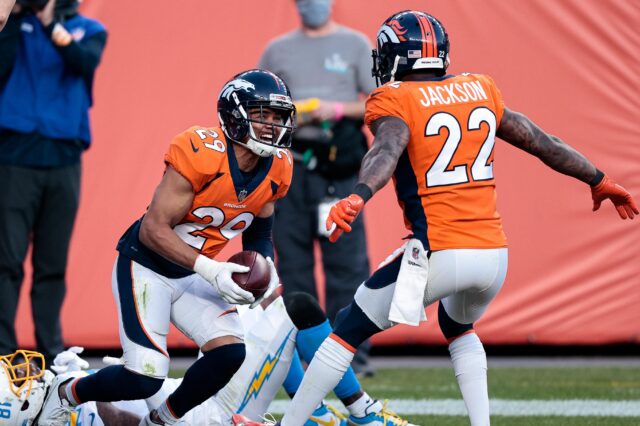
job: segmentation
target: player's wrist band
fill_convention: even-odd
[[[590,179],[592,180],[588,182],[589,185],[593,187],[598,185],[603,179],[605,175],[603,172],[596,168],[596,173],[593,179]]]
[[[373,197],[373,193],[369,186],[364,183],[358,183],[355,187],[353,191],[353,193],[359,196],[366,202]]]

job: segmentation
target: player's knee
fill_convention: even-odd
[[[285,307],[288,314],[295,326],[300,330],[310,328],[321,324],[326,320],[326,316],[315,298],[310,294],[302,292],[292,292],[283,296]]]
[[[238,370],[244,361],[246,356],[246,348],[244,343],[236,343],[220,346],[210,351],[204,352],[203,357],[204,361],[210,366],[215,369],[222,369],[229,375],[229,379]]]
[[[444,336],[447,340],[451,340],[468,332],[473,329],[473,323],[466,324],[462,324],[457,322],[450,317],[445,310],[442,302],[440,301],[438,311],[438,320],[440,328]]]
[[[348,306],[339,311],[336,317],[334,334],[356,349],[361,343],[382,330],[371,321],[362,310],[355,301]]]
[[[144,399],[152,396],[158,392],[161,388],[164,381],[164,379],[136,374],[137,377],[135,381],[135,385],[140,396],[139,399]]]

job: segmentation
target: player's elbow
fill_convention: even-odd
[[[6,24],[8,19],[8,15],[6,13],[0,12],[0,31],[3,29]]]
[[[145,216],[142,222],[140,227],[139,236],[140,242],[150,249],[154,249],[157,245],[160,238],[160,232],[161,226],[156,220],[149,216]]]

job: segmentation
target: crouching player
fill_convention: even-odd
[[[283,297],[272,297],[256,309],[242,311],[240,317],[244,329],[247,354],[244,362],[228,384],[213,397],[188,412],[182,419],[182,424],[195,425],[221,425],[230,423],[232,415],[238,413],[254,418],[263,417],[281,385],[291,397],[295,394],[303,376],[300,358],[309,363],[317,348],[332,330],[323,312],[312,296],[304,293],[293,293]],[[22,351],[26,356],[19,354],[1,359],[3,368],[0,372],[0,397],[5,404],[0,404],[0,426],[31,426],[39,414],[53,377],[52,371],[43,371],[41,354]],[[181,383],[183,379],[167,379],[159,392],[146,400],[124,401],[112,403],[90,402],[78,406],[71,418],[71,425],[117,426],[138,425],[142,417],[165,400]],[[405,421],[389,411],[364,391],[350,369],[334,390],[349,411],[348,422],[353,425],[408,425]],[[71,350],[58,355],[52,369],[61,373],[58,377],[65,378],[86,375],[80,370],[89,366]],[[312,414],[306,425],[344,425],[347,421],[339,412],[323,403]]]

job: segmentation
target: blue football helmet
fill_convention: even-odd
[[[401,78],[405,75],[416,70],[435,70],[437,75],[444,75],[449,64],[449,42],[448,35],[444,27],[438,19],[424,12],[407,10],[394,14],[385,21],[380,28],[377,35],[377,49],[372,50],[373,62],[372,74],[375,78],[378,86]]]
[[[243,145],[257,155],[265,157],[275,154],[277,149],[290,147],[292,133],[295,128],[295,107],[291,99],[290,91],[282,79],[275,74],[265,70],[253,69],[236,75],[224,85],[219,95],[217,106],[220,125],[227,139]],[[250,110],[259,109],[262,118],[262,109],[269,109],[279,115],[281,124],[264,122],[259,119],[251,119]],[[254,132],[253,123],[271,126],[272,131],[268,138],[261,138]]]

